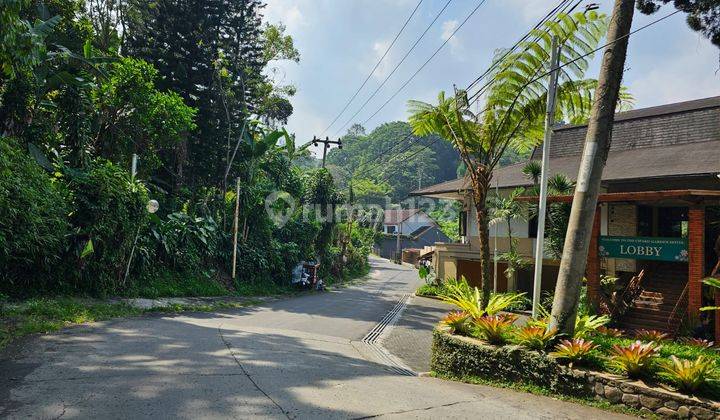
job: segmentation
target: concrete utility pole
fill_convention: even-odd
[[[532,314],[533,318],[537,318],[539,314],[539,310],[541,290],[543,255],[544,257],[544,240],[545,224],[547,201],[547,183],[549,168],[549,161],[552,132],[556,108],[556,95],[558,80],[558,72],[560,53],[560,48],[557,37],[552,37],[551,70],[549,77],[548,92],[546,106],[546,112],[545,129],[543,145],[542,170],[540,180],[540,188],[538,221],[535,255]]]
[[[635,0],[616,0],[607,35],[608,45],[604,53],[587,132],[584,149],[578,175],[556,288],[549,328],[557,328],[560,333],[572,334],[574,330],[581,283],[585,269],[602,175],[611,143],[611,137],[615,111],[618,100],[635,4]]]
[[[327,136],[325,140],[317,139],[314,135],[312,142],[314,146],[318,146],[318,142],[323,144],[322,167],[323,169],[325,166],[326,156],[327,150],[331,147],[330,144],[337,144],[339,149],[342,149],[342,140],[332,141]]]

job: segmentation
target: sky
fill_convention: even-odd
[[[424,0],[393,47],[358,96],[333,126],[325,130],[365,79],[420,0],[268,0],[264,19],[271,23],[283,22],[301,55],[301,62],[272,62],[272,76],[278,84],[294,84],[298,90],[292,101],[294,112],[287,124],[288,131],[296,134],[298,143],[303,143],[317,136],[336,138],[345,134],[350,123],[363,123],[368,132],[382,123],[407,119],[407,100],[412,99],[432,102],[440,90],[453,91],[453,85],[466,86],[487,68],[496,49],[510,46],[557,4],[557,0],[487,0],[435,57],[407,86],[374,117],[368,120],[410,77],[448,37],[482,0],[453,0],[417,46],[377,94],[355,118],[350,119],[377,88],[443,7],[448,0]],[[634,108],[639,108],[720,95],[720,51],[699,34],[688,28],[683,14],[679,13],[632,36],[630,40],[623,83],[636,100]],[[632,28],[638,28],[675,10],[670,4],[651,17],[635,12]],[[613,0],[594,1],[600,5],[599,11],[610,14]],[[586,76],[597,78],[600,64],[597,56]]]

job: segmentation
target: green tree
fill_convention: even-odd
[[[354,125],[342,139],[343,149],[332,149],[328,154],[327,163],[341,168],[348,179],[356,177],[374,181],[379,185],[386,184],[391,188],[390,198],[396,202],[405,199],[410,192],[421,186],[426,186],[456,178],[456,168],[459,161],[458,154],[448,142],[440,140],[435,135],[421,136],[413,136],[410,125],[404,122],[392,122],[380,125],[369,134],[365,134],[365,129],[359,125]],[[406,138],[409,145],[397,145],[400,140]],[[339,178],[340,185],[346,185]]]
[[[561,15],[556,22],[546,23],[543,27],[533,31],[538,41],[528,40],[523,42],[517,52],[499,51],[495,69],[490,76],[495,79],[488,92],[484,112],[476,115],[466,109],[467,96],[463,94],[455,98],[446,98],[444,92],[439,93],[437,106],[417,101],[409,101],[410,122],[416,135],[437,134],[449,140],[459,152],[471,182],[473,199],[479,227],[483,296],[484,302],[488,301],[492,286],[490,267],[487,200],[493,171],[508,148],[523,151],[541,143],[547,89],[539,75],[549,70],[553,35],[558,38],[562,47],[561,63],[568,65],[559,72],[560,87],[558,91],[558,113],[562,115],[588,101],[592,95],[586,88],[591,82],[577,82],[583,78],[593,51],[599,43],[607,28],[607,18],[594,12],[585,14]]]

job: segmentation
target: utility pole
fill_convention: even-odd
[[[236,277],[237,248],[238,243],[239,213],[240,189],[240,178],[238,177],[236,181],[236,189],[235,206],[233,226],[233,246],[232,269],[232,279],[234,280]]]
[[[585,270],[602,175],[611,143],[611,136],[625,62],[629,36],[634,12],[635,0],[615,0],[607,37],[608,43],[603,55],[598,83],[596,90],[577,179],[558,277],[549,327],[555,328],[561,333],[572,334],[574,330],[582,278]]]
[[[538,222],[535,255],[533,294],[532,317],[537,318],[539,314],[540,297],[541,291],[542,269],[544,250],[544,238],[547,201],[547,183],[549,168],[549,161],[552,132],[556,108],[556,95],[558,80],[558,72],[560,52],[560,48],[557,37],[553,35],[552,42],[551,65],[551,72],[549,76],[548,92],[546,106],[546,114],[541,176],[540,181],[540,188]]]
[[[396,260],[399,265],[402,261],[401,251],[400,246],[400,239],[402,222],[398,222],[398,224],[396,228]],[[401,210],[398,210],[398,221],[399,219],[399,215]]]
[[[318,142],[323,144],[322,167],[323,168],[325,167],[326,155],[327,151],[331,146],[332,144],[336,144],[340,150],[342,147],[342,140],[332,141],[327,136],[325,140],[319,139],[314,136],[312,142],[314,146],[318,146]]]

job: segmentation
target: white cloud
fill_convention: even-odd
[[[546,0],[506,0],[511,6],[511,8],[517,8],[519,11],[519,15],[523,20],[525,22],[535,22],[547,14],[547,12],[551,10],[554,5],[552,5]]]
[[[457,57],[461,57],[463,47],[460,39],[458,35],[453,36],[453,34],[458,27],[459,24],[457,20],[449,20],[442,23],[442,28],[441,39],[444,41],[449,40],[448,43],[450,47],[451,54]]]
[[[266,21],[271,23],[282,22],[288,29],[290,33],[294,33],[299,28],[307,24],[306,19],[297,4],[292,4],[295,2],[283,0],[275,0],[268,3],[264,11]]]
[[[372,49],[373,49],[372,62],[368,64],[368,68],[372,69],[385,52],[390,45],[390,40],[382,40],[374,43]],[[392,60],[392,51],[385,56],[383,60],[375,71],[372,77],[379,79],[384,79],[388,75],[392,68],[391,64]]]
[[[720,94],[720,73],[716,73],[718,66],[717,49],[703,38],[699,40],[695,47],[685,44],[683,48],[674,52],[672,58],[662,58],[650,62],[646,59],[636,63],[631,60],[629,64],[634,77],[628,77],[625,83],[637,101],[636,107],[645,107],[701,98],[712,96]]]

